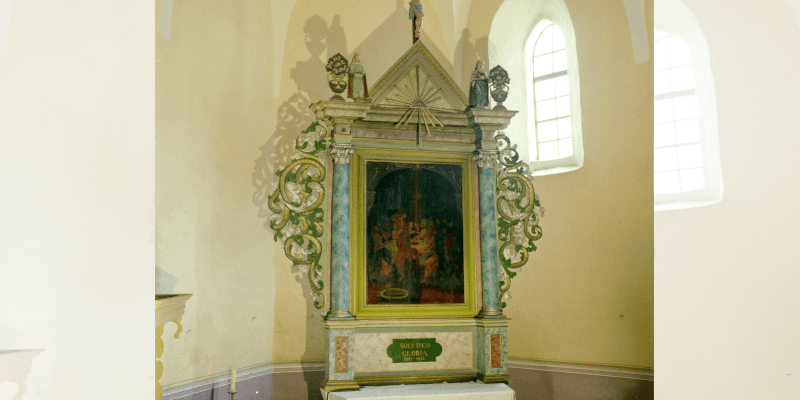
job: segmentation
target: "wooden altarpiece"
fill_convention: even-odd
[[[269,221],[288,258],[307,271],[317,309],[325,310],[327,293],[330,307],[325,317],[326,367],[323,391],[350,390],[369,385],[472,381],[508,382],[506,330],[510,320],[501,313],[514,270],[524,265],[542,231],[537,223],[541,211],[532,186],[527,163],[519,161],[515,148],[501,132],[517,111],[470,107],[464,94],[420,40],[416,43],[372,86],[367,101],[320,101],[311,105],[317,121],[297,138],[295,160],[278,173],[279,180],[268,202],[275,214]],[[328,249],[331,263],[321,262]],[[329,204],[324,192],[331,191]]]

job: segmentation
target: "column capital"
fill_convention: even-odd
[[[341,144],[335,143],[331,145],[330,150],[333,160],[334,164],[349,164],[353,153],[353,146],[349,144]]]
[[[472,159],[478,163],[479,168],[484,169],[490,169],[494,167],[494,163],[498,161],[497,150],[485,150],[479,149],[473,154],[475,154]]]

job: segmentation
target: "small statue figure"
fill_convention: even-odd
[[[421,0],[413,0],[409,2],[410,7],[409,10],[409,18],[412,22],[413,39],[412,43],[415,43],[419,38],[421,34],[421,30],[422,22],[424,15],[422,11],[422,7]]]
[[[483,70],[485,64],[483,60],[478,60],[475,69],[471,75],[471,81],[469,93],[469,100],[470,108],[486,109],[489,105],[488,88],[488,76]]]
[[[352,63],[350,64],[349,71],[348,97],[356,101],[365,101],[369,98],[366,75],[364,67],[362,63],[360,63],[360,55],[357,51],[353,56]]]

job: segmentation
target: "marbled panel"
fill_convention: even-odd
[[[473,369],[473,333],[468,331],[460,332],[398,332],[376,333],[355,333],[355,349],[354,353],[356,372],[374,372],[397,371],[430,370]],[[436,362],[418,362],[394,363],[387,353],[388,347],[393,343],[393,339],[409,339],[411,338],[435,338],[437,343],[442,344],[442,354],[436,358]]]
[[[487,362],[485,358],[486,350],[485,330],[482,328],[478,328],[477,333],[478,338],[477,343],[476,349],[477,355],[477,371],[480,373],[486,373],[487,367]]]
[[[490,339],[491,363],[491,368],[502,368],[502,335],[498,334],[492,334]]]
[[[349,164],[334,164],[334,175],[332,204],[331,261],[331,311],[349,311],[349,190]]]
[[[327,347],[328,351],[327,356],[326,371],[327,379],[332,380],[352,380],[354,376],[354,362],[353,358],[354,338],[354,330],[330,330],[328,333]],[[347,355],[346,359],[347,365],[345,372],[339,372],[340,367],[337,362],[339,358],[339,344],[338,340],[343,337],[347,339]]]
[[[507,361],[507,345],[506,334],[507,328],[495,327],[497,328],[483,328],[481,340],[483,344],[482,349],[483,363],[478,367],[479,372],[487,374],[506,374],[508,370]],[[494,350],[492,340],[495,335],[499,335],[501,344],[500,348],[501,362],[499,367],[495,367],[494,356]]]
[[[335,337],[335,353],[336,351],[335,372],[338,373],[344,373],[348,372],[349,348],[349,337]]]
[[[479,206],[480,210],[481,252],[483,309],[499,309],[498,255],[497,246],[497,221],[495,205],[495,195],[493,170],[489,168],[479,170],[479,191],[480,199]]]

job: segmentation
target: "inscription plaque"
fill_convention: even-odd
[[[393,343],[387,349],[387,354],[393,361],[393,363],[418,362],[435,362],[437,357],[441,354],[443,349],[441,344],[436,343],[435,338],[415,338],[413,339],[393,339]]]

